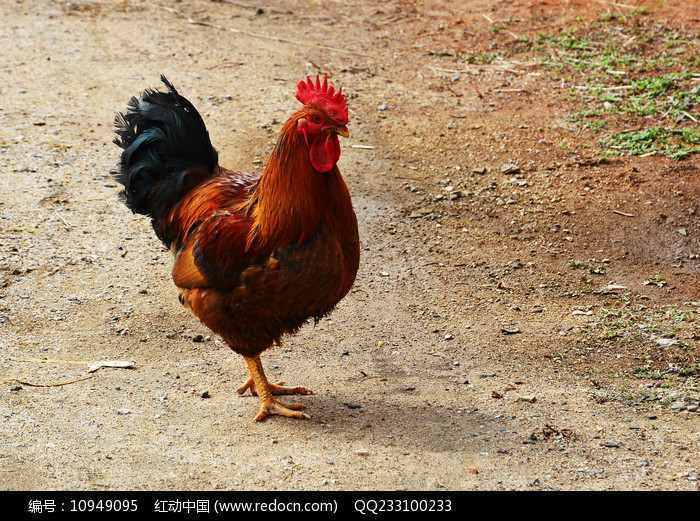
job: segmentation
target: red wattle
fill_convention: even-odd
[[[310,159],[314,168],[320,173],[324,173],[333,169],[340,156],[340,147],[337,135],[333,134],[329,134],[326,136],[318,136],[313,142],[310,148]]]

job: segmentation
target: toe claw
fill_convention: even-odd
[[[310,416],[297,410],[306,407],[301,404],[283,404],[276,401],[271,401],[273,402],[261,404],[260,412],[258,414],[254,419],[254,421],[259,422],[272,415],[277,415],[294,418],[303,419],[310,419]]]

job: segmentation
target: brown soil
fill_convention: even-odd
[[[685,1],[647,2],[650,11],[634,16],[628,6],[605,1],[345,2],[275,1],[261,11],[232,1],[10,1],[0,6],[3,84],[0,88],[0,346],[1,476],[6,490],[441,490],[696,490],[700,472],[697,380],[700,284],[700,182],[698,153],[678,162],[661,154],[634,157],[601,155],[600,136],[571,119],[587,102],[569,93],[582,77],[567,64],[562,71],[541,66],[543,51],[555,61],[563,53],[522,48],[523,40],[576,27],[579,36],[604,31],[617,46],[633,30],[657,36],[627,44],[641,57],[664,53],[675,41],[678,57],[667,72],[680,71],[698,53],[698,3]],[[244,362],[179,305],[170,277],[171,255],[157,242],[147,219],[134,216],[121,204],[111,175],[120,151],[111,143],[113,115],[145,87],[157,87],[162,72],[202,111],[223,166],[260,172],[284,119],[296,108],[295,84],[307,75],[327,74],[349,97],[352,136],[344,141],[340,167],[350,187],[360,225],[363,256],[356,286],[332,315],[262,356],[270,377],[313,388],[315,394],[302,397],[311,421],[274,417],[256,424],[257,398],[234,393],[246,376]],[[641,128],[650,118],[612,116],[604,132]],[[133,368],[104,367],[88,373],[90,364],[114,360],[135,362]],[[686,109],[697,120],[698,106]]]

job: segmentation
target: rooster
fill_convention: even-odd
[[[202,118],[190,101],[180,95],[164,76],[160,76],[168,91],[147,90],[130,100],[126,112],[116,115],[114,142],[123,149],[118,171],[112,173],[123,186],[122,199],[133,212],[150,216],[156,235],[174,254],[172,278],[179,291],[179,301],[245,359],[251,377],[236,391],[242,396],[248,389],[261,400],[256,422],[272,415],[309,419],[300,403],[283,404],[276,395],[311,394],[310,389],[270,383],[264,373],[260,353],[280,342],[283,335],[296,333],[311,317],[316,321],[331,312],[353,285],[359,265],[359,242],[357,222],[348,188],[336,165],[340,155],[339,136],[349,137],[346,97],[327,83],[327,78],[305,79],[297,84],[296,98],[304,105],[286,121],[264,171],[261,176],[230,170],[221,167]]]

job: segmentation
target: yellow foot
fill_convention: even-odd
[[[298,394],[302,395],[313,394],[312,390],[309,389],[302,386],[288,387],[284,387],[284,382],[279,382],[276,384],[268,382],[268,389],[272,395],[289,395]],[[258,395],[254,379],[251,377],[242,385],[237,390],[237,392],[240,396],[244,394],[246,390],[250,389],[252,395]]]
[[[303,419],[308,419],[311,417],[299,410],[305,408],[304,404],[297,403],[289,404],[285,404],[273,399],[268,402],[262,401],[259,414],[254,419],[254,421],[261,421],[271,415],[279,415],[287,417]]]
[[[237,390],[238,394],[243,394],[249,388],[252,394],[260,396],[260,413],[255,417],[255,421],[260,421],[271,415],[279,415],[294,418],[307,419],[310,417],[299,410],[306,407],[299,403],[285,404],[274,398],[272,395],[311,394],[310,390],[303,387],[284,387],[282,381],[278,384],[271,384],[265,376],[259,356],[253,357],[244,357],[248,366],[251,375],[250,379]]]

